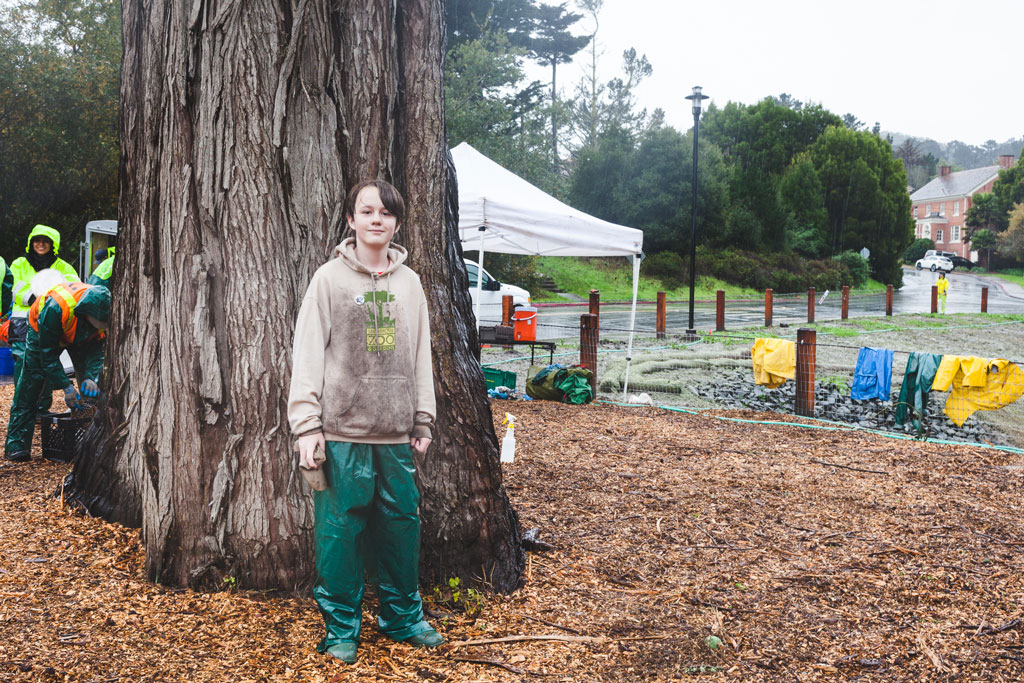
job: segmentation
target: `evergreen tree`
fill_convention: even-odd
[[[537,62],[551,67],[551,147],[553,163],[558,163],[557,80],[557,65],[571,62],[574,55],[584,48],[590,40],[590,36],[576,36],[570,33],[570,27],[583,17],[579,13],[567,12],[566,3],[556,5],[539,5],[534,14],[534,30],[530,45],[531,54]]]

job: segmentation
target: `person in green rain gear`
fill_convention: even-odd
[[[404,264],[408,251],[390,243],[406,211],[398,190],[384,181],[367,181],[352,188],[346,200],[345,213],[352,236],[335,248],[333,258],[315,272],[302,301],[295,330],[288,416],[299,454],[300,467],[324,470],[327,490],[314,492],[314,538],[318,579],[312,592],[326,624],[326,634],[316,649],[349,664],[355,661],[359,642],[364,584],[364,547],[373,556],[380,606],[377,622],[379,631],[393,639],[419,647],[437,647],[445,640],[424,618],[418,584],[420,525],[413,453],[423,457],[430,444],[435,413],[429,323],[426,299],[418,276]],[[320,464],[316,455],[325,451],[326,460]]]
[[[103,339],[110,313],[110,293],[106,287],[87,285],[80,282],[66,283],[62,273],[54,270],[43,270],[34,278],[32,288],[38,295],[28,313],[29,329],[27,334],[22,373],[16,387],[10,414],[4,453],[6,460],[21,462],[29,460],[39,395],[47,385],[63,389],[66,403],[73,410],[83,407],[82,395],[96,397],[99,392],[98,384],[103,365]],[[81,394],[65,373],[60,356],[65,347],[69,352],[81,390]]]
[[[13,298],[13,286],[14,280],[12,271],[7,265],[6,260],[0,257],[0,319],[7,319],[11,313]]]
[[[20,257],[9,265],[13,276],[13,294],[11,318],[9,326],[9,341],[15,366],[14,371],[15,384],[19,383],[22,370],[28,329],[27,315],[35,297],[32,293],[30,284],[39,271],[46,269],[53,269],[61,273],[69,283],[81,280],[74,267],[58,257],[61,243],[61,237],[59,231],[44,225],[36,225],[30,233],[26,245],[26,256]],[[45,412],[50,407],[52,387],[44,387],[40,394],[39,412]]]
[[[99,263],[90,276],[87,282],[88,284],[105,286],[109,288],[109,282],[112,275],[115,253],[115,247],[110,247],[97,253],[97,260]],[[99,259],[102,254],[102,260]]]

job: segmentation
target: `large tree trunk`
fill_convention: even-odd
[[[286,411],[292,331],[297,307],[314,269],[324,262],[344,229],[343,202],[347,187],[367,177],[391,178],[405,194],[411,210],[403,231],[430,302],[438,417],[437,438],[420,465],[424,524],[424,581],[452,575],[485,579],[501,591],[517,586],[524,566],[518,524],[501,484],[495,436],[476,358],[468,292],[456,238],[455,206],[446,169],[441,72],[442,0],[295,0],[291,3],[125,0],[123,7],[121,233],[114,288],[115,305],[108,348],[108,410],[94,425],[95,441],[107,446],[78,460],[67,493],[112,518],[141,524],[149,577],[173,585],[212,586],[229,574],[246,587],[300,588],[312,581],[311,503],[290,450]],[[118,491],[118,501],[104,503],[100,485]]]

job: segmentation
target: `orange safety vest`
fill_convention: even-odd
[[[62,312],[62,325],[63,329],[62,340],[63,345],[67,346],[73,343],[77,326],[77,318],[74,314],[76,305],[92,286],[76,281],[74,282],[57,284],[48,293],[34,301],[29,312],[29,323],[34,331],[39,332],[38,318],[41,308],[50,297],[57,302]],[[101,330],[94,337],[103,338],[106,332]]]

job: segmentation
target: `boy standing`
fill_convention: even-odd
[[[317,581],[313,595],[325,620],[326,634],[317,649],[347,663],[354,663],[359,639],[364,579],[363,538],[375,547],[379,601],[378,629],[395,640],[421,647],[435,647],[444,640],[424,619],[418,588],[420,530],[413,450],[422,455],[429,447],[435,413],[428,314],[425,296],[417,275],[405,265],[407,250],[390,242],[404,218],[405,204],[398,190],[385,181],[367,181],[355,186],[348,194],[344,211],[353,237],[348,237],[334,250],[335,257],[316,271],[302,301],[296,325],[288,412],[291,429],[296,436],[301,467],[317,469],[316,451],[324,450],[327,490],[314,492]]]

